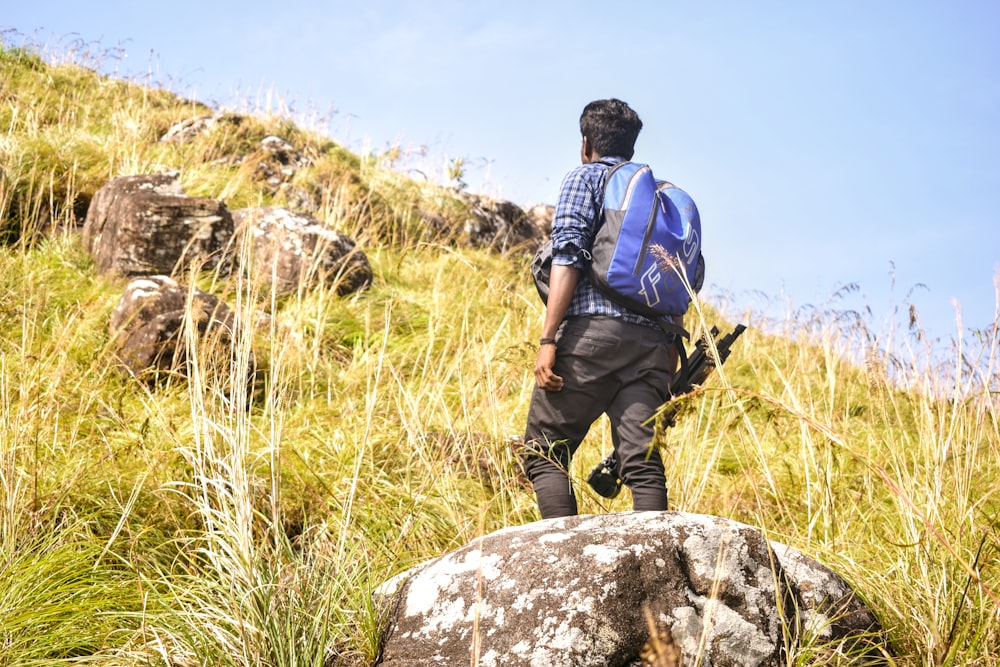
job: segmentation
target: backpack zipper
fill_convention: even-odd
[[[649,217],[647,221],[639,256],[633,270],[633,275],[638,275],[643,267],[649,247],[650,239],[654,226],[659,202],[655,201],[652,206]]]

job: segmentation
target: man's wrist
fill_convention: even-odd
[[[549,337],[542,337],[539,342],[539,346],[550,345],[556,345],[556,339]]]

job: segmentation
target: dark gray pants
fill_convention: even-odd
[[[671,375],[668,370],[670,341],[662,330],[605,317],[577,317],[567,319],[559,329],[554,372],[564,379],[563,390],[549,393],[535,386],[529,409],[522,462],[526,475],[532,483],[543,519],[577,514],[577,503],[568,472],[572,458],[594,421],[604,412],[610,419],[613,444],[619,457],[621,479],[632,492],[634,510],[666,510],[667,502],[664,467],[658,450],[652,446],[653,426],[648,420],[667,399]]]

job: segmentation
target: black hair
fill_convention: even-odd
[[[586,105],[580,118],[580,127],[582,135],[588,140],[592,148],[601,156],[618,156],[628,159],[632,158],[636,139],[642,127],[642,122],[636,112],[624,102],[618,99],[611,98],[594,101]]]

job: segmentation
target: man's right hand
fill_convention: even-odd
[[[561,390],[563,386],[563,378],[555,374],[553,370],[556,354],[556,346],[552,344],[540,345],[538,352],[534,368],[534,375],[538,386],[544,390],[552,392]]]

